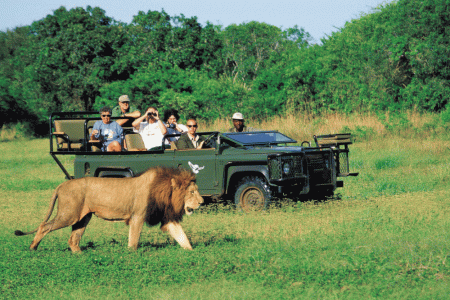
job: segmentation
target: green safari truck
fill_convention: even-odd
[[[148,151],[144,149],[141,137],[130,128],[124,128],[124,138],[127,148],[121,152],[100,152],[97,142],[88,140],[94,123],[99,120],[98,112],[78,112],[76,113],[54,113],[49,116],[50,140],[50,154],[65,174],[67,179],[91,176],[98,177],[131,177],[136,176],[151,167],[160,166],[188,169],[195,173],[197,182],[201,195],[213,199],[224,198],[233,199],[235,204],[245,211],[263,209],[272,201],[280,197],[296,197],[313,193],[325,193],[330,195],[338,188],[343,187],[342,178],[359,175],[349,171],[349,151],[348,147],[351,143],[351,134],[338,134],[314,136],[315,146],[305,141],[299,147],[297,141],[277,131],[260,131],[240,133],[230,133],[214,131],[197,133],[206,137],[209,148],[178,150],[175,143],[167,140],[174,135],[166,136],[161,142],[161,149],[156,151]],[[74,175],[70,174],[59,158],[65,155],[74,155]]]

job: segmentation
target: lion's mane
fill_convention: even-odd
[[[193,182],[195,182],[195,174],[188,170],[173,168],[157,167],[154,171],[154,176],[153,189],[149,191],[148,201],[148,205],[146,213],[145,221],[150,227],[161,222],[161,226],[162,226],[171,221],[180,222],[185,212],[184,207],[184,201],[188,186]],[[176,182],[176,187],[173,187],[172,179]],[[146,172],[139,176],[146,176]]]

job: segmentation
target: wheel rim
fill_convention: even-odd
[[[254,187],[247,187],[242,193],[240,199],[241,208],[245,211],[260,210],[262,210],[264,206],[264,196],[263,192],[259,189]]]

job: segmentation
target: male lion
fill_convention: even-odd
[[[194,209],[198,208],[204,201],[200,195],[195,180],[195,176],[191,171],[169,168],[156,167],[148,170],[139,176],[132,178],[101,178],[91,177],[69,180],[59,185],[54,192],[46,218],[36,230],[28,232],[14,231],[17,236],[25,235],[37,232],[29,250],[36,250],[43,237],[49,232],[72,225],[72,232],[68,242],[73,253],[81,251],[79,244],[81,238],[93,214],[103,219],[111,221],[123,221],[130,226],[128,246],[137,249],[140,236],[144,222],[151,226],[161,223],[161,229],[168,232],[184,249],[193,250],[191,245],[179,222],[185,213],[190,216]],[[57,213],[54,219],[48,222],[53,210],[57,197],[59,201]]]

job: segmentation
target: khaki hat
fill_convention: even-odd
[[[237,112],[233,114],[232,119],[239,120],[244,120],[243,114],[238,112]]]
[[[118,101],[121,102],[130,102],[129,96],[127,95],[123,95],[121,96],[120,96]]]

